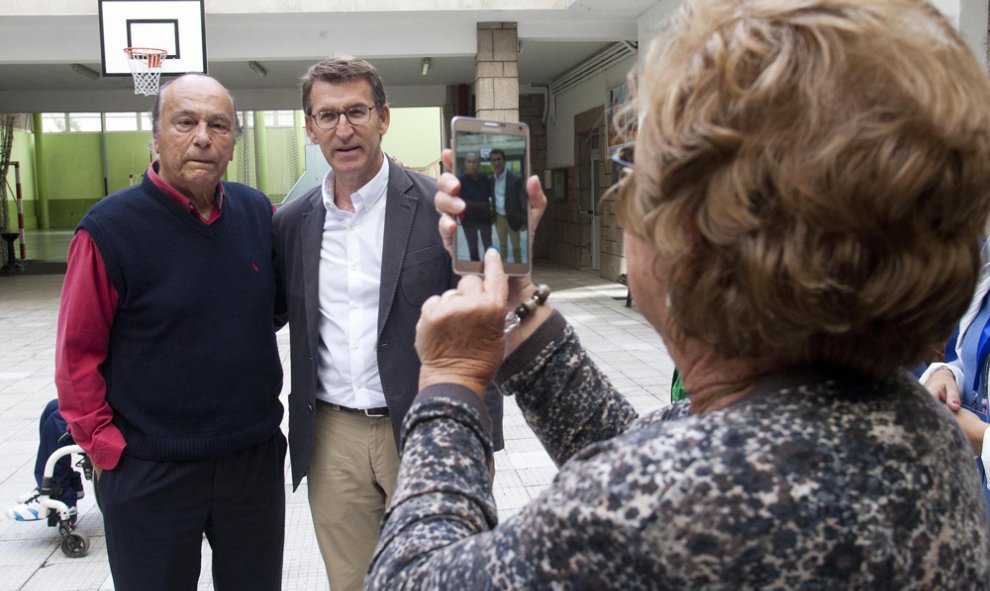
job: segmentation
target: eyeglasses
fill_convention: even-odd
[[[635,142],[629,142],[615,147],[611,157],[612,162],[624,169],[632,170],[634,167],[634,162]]]
[[[341,116],[345,117],[350,124],[356,126],[363,125],[369,122],[373,107],[361,104],[357,104],[347,108],[341,112],[331,110],[321,111],[310,115],[316,126],[322,129],[331,130],[337,127],[340,121]]]

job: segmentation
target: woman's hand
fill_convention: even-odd
[[[923,384],[928,391],[951,410],[954,412],[961,408],[961,397],[955,377],[952,371],[947,368],[943,367],[933,372]]]
[[[961,396],[953,371],[943,367],[933,372],[923,384],[927,390],[947,407],[953,414],[970,444],[974,454],[978,455],[982,453],[984,435],[988,426],[978,415],[961,406]]]
[[[418,388],[440,383],[452,383],[467,386],[482,396],[504,358],[504,326],[506,311],[507,282],[498,252],[489,248],[484,257],[484,276],[469,275],[461,279],[456,289],[449,290],[440,296],[432,296],[423,303],[420,319],[417,324],[415,347],[422,363]]]
[[[435,206],[441,217],[439,221],[439,231],[445,247],[452,257],[457,223],[454,218],[463,215],[467,206],[459,196],[460,184],[458,179],[450,173],[444,173],[438,180],[439,190],[435,197]],[[526,181],[526,189],[529,201],[528,232],[528,241],[531,258],[537,228],[547,206],[547,199],[542,190],[539,178],[533,174]],[[550,316],[552,307],[545,305],[540,307],[520,327],[510,332],[506,339],[505,355],[511,353],[545,320]],[[511,276],[508,281],[508,293],[506,301],[508,309],[514,309],[523,301],[532,296],[536,289],[531,276]],[[443,170],[452,170],[453,152],[447,148],[442,154]]]

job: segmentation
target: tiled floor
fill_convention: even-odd
[[[53,381],[53,349],[58,300],[62,275],[0,275],[0,403],[0,507],[4,507],[33,486],[32,472],[37,443],[37,419],[46,402],[57,395]],[[595,360],[641,413],[667,404],[673,366],[658,336],[635,309],[624,308],[626,287],[603,280],[590,273],[544,264],[537,266],[536,279],[549,283],[554,291],[550,301],[569,319]],[[63,591],[112,589],[100,516],[89,493],[80,503],[80,531],[90,536],[91,548],[87,556],[77,559],[66,559],[58,548],[58,533],[41,522],[19,523],[0,518],[0,591],[13,590]],[[551,482],[556,470],[510,398],[505,408],[506,449],[496,455],[495,496],[501,517],[512,515]],[[283,589],[327,589],[326,578],[310,522],[304,483],[296,493],[287,490],[286,534]],[[69,234],[37,237],[36,246],[49,249],[45,255],[56,260],[67,244]],[[210,589],[210,550],[205,543],[200,588]],[[288,330],[277,335],[284,366],[288,374]]]

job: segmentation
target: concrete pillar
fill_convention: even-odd
[[[475,112],[477,117],[487,119],[502,121],[519,121],[518,46],[518,31],[516,22],[483,22],[477,24],[477,37],[478,47],[476,57],[475,84]]]
[[[47,180],[43,157],[44,134],[41,113],[34,113],[31,118],[34,131],[34,151],[36,183],[36,202],[37,228],[42,229],[50,229],[49,200]]]
[[[257,189],[268,196],[268,183],[267,148],[266,128],[264,111],[253,111],[253,121],[256,174]]]

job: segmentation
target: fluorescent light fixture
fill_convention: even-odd
[[[248,66],[260,77],[266,77],[268,74],[267,70],[257,61],[249,61]]]
[[[100,79],[100,74],[96,71],[84,65],[77,63],[72,63],[70,67],[75,72],[81,75],[91,79]]]
[[[431,58],[427,57],[422,59],[422,67],[421,72],[423,76],[429,75],[428,74],[431,63]]]

